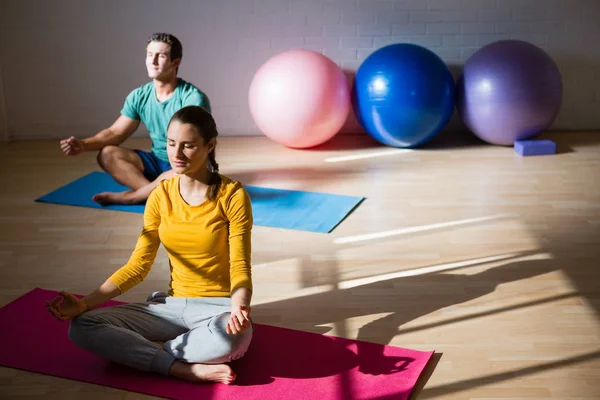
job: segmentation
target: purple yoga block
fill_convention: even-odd
[[[556,143],[550,140],[521,140],[519,141],[515,141],[514,146],[515,151],[522,156],[539,155],[556,154]]]

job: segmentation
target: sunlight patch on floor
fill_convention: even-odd
[[[507,213],[483,217],[466,219],[454,221],[418,226],[409,227],[386,231],[364,234],[335,238],[334,243],[338,244],[353,243],[376,239],[427,231],[444,228],[466,225],[483,222],[509,218],[518,216],[518,214],[513,214]]]
[[[448,263],[419,268],[411,270],[407,270],[375,276],[339,282],[338,286],[341,290],[387,280],[435,273],[476,265],[504,260],[511,263],[531,259],[549,259],[553,257],[548,253],[533,256],[529,256],[520,258],[515,257],[519,254],[511,254],[500,255],[464,261]]]
[[[324,161],[328,163],[351,161],[363,159],[373,158],[386,156],[414,152],[414,150],[408,149],[392,149],[388,150],[368,153],[364,153],[352,155],[342,156],[326,158]]]

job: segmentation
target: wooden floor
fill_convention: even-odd
[[[600,399],[600,133],[554,133],[544,136],[558,141],[558,155],[521,158],[510,148],[484,145],[472,139],[445,137],[420,150],[408,151],[379,146],[367,137],[339,137],[320,149],[305,151],[286,149],[263,138],[222,138],[216,154],[222,172],[246,184],[364,196],[368,198],[329,235],[255,226],[253,233],[254,317],[256,322],[436,352],[421,383],[418,399]],[[87,294],[129,258],[141,226],[142,215],[36,203],[32,200],[97,168],[93,153],[71,158],[61,155],[56,140],[0,144],[0,306],[36,287]],[[0,372],[0,399],[148,399],[152,397],[1,367]],[[119,299],[126,301],[142,301],[148,292],[166,288],[168,275],[167,255],[161,248],[155,267],[146,280]],[[148,140],[132,139],[127,145],[148,147]]]

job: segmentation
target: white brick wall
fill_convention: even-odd
[[[250,115],[247,102],[247,91],[254,73],[268,58],[284,50],[300,47],[322,52],[341,66],[350,76],[374,50],[392,43],[409,42],[427,47],[444,59],[455,73],[474,52],[492,41],[512,38],[529,41],[543,48],[555,59],[561,70],[565,87],[563,107],[553,129],[600,129],[600,0],[230,0],[176,1],[144,0],[88,2],[73,0],[1,0],[0,5],[0,55],[8,131],[14,139],[62,137],[68,135],[87,136],[111,123],[116,117],[128,92],[147,80],[143,63],[143,47],[147,36],[154,31],[172,32],[182,40],[185,52],[179,75],[202,88],[210,98],[222,135],[251,135],[259,133]],[[356,122],[350,118],[343,131],[356,132]],[[455,117],[449,129],[460,128]]]

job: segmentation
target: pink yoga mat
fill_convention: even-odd
[[[343,400],[358,399],[407,399],[433,352],[424,352],[328,336],[259,324],[255,324],[253,342],[245,356],[231,364],[238,377],[233,385],[215,384],[197,384],[137,371],[111,363],[76,347],[67,337],[68,322],[59,322],[46,310],[45,301],[53,298],[57,292],[37,288],[0,309],[0,365],[173,399],[204,399],[208,400],[227,399],[293,400],[306,399],[318,400],[335,399]],[[123,304],[113,301],[106,305]]]

